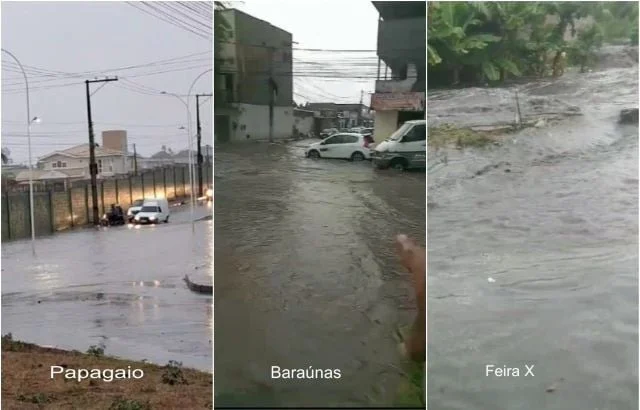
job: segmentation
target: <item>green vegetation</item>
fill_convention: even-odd
[[[185,377],[182,371],[182,364],[183,363],[171,360],[164,368],[164,371],[162,375],[162,383],[172,385],[181,384],[189,384]]]
[[[615,43],[628,42],[638,44],[638,2],[430,2],[428,12],[428,65],[430,86],[449,86],[463,83],[472,84],[498,83],[510,78],[526,76],[538,77],[562,75],[567,62],[577,65],[584,71],[593,61],[593,54],[603,42]]]
[[[90,346],[86,353],[91,356],[97,357],[101,357],[105,355],[104,354],[105,349],[103,345],[95,346],[97,345],[94,345]]]
[[[104,355],[99,355],[39,346],[17,340],[9,333],[2,336],[2,408],[28,410],[35,410],[45,408],[49,410],[78,409],[140,410],[155,409],[212,409],[212,400],[213,381],[212,374],[182,367],[180,363],[170,361],[168,366],[163,367],[139,361],[124,360]],[[69,369],[140,369],[145,376],[138,379],[115,380],[108,382],[96,379],[84,380],[80,382],[60,376],[52,381],[49,370],[51,366],[63,366]],[[92,352],[105,351],[103,346],[93,346]]]
[[[152,408],[149,401],[142,403],[136,400],[132,400],[126,399],[122,397],[118,397],[112,403],[109,408],[109,410],[151,410]]]
[[[458,128],[449,124],[445,124],[437,127],[430,127],[428,130],[428,143],[430,148],[442,148],[448,146],[455,146],[459,148],[470,147],[483,147],[489,144],[496,142],[498,134],[508,133],[511,129],[504,129],[497,131],[478,131],[467,128]]]

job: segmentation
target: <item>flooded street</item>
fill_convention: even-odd
[[[557,124],[544,124],[508,136],[504,143],[484,150],[447,151],[448,162],[428,174],[429,329],[428,398],[432,409],[630,409],[638,406],[638,127],[617,125],[619,110],[637,106],[638,65],[583,74],[569,73],[558,79],[518,86],[524,117],[546,111],[535,107],[578,107],[583,115],[569,117]],[[481,125],[514,120],[513,89],[470,89],[429,93],[429,113],[431,123],[448,122],[460,125]],[[520,377],[485,377],[485,365],[520,367]],[[534,377],[524,377],[525,365],[535,365]],[[430,153],[431,161],[438,161],[445,153]]]
[[[393,336],[396,326],[410,324],[415,314],[415,303],[407,274],[401,269],[394,252],[394,240],[397,233],[407,233],[423,243],[425,234],[425,172],[396,173],[374,170],[370,163],[335,160],[312,160],[304,158],[303,148],[308,142],[300,141],[289,145],[255,144],[215,147],[215,375],[216,405],[268,405],[275,406],[392,404],[403,365]],[[342,377],[338,380],[271,380],[271,365],[287,368],[341,369]]]
[[[212,246],[212,221],[205,216],[211,215],[211,206],[200,206],[195,208],[195,235],[192,235],[189,206],[173,208],[170,223],[156,226],[118,226],[96,230],[90,228],[36,240],[37,258],[32,257],[30,241],[6,242],[2,243],[2,334],[12,333],[14,339],[84,352],[92,345],[105,345],[105,354],[136,360],[146,360],[163,365],[172,360],[182,362],[184,366],[211,372],[212,298],[189,292],[182,279],[186,273],[195,278],[211,276]]]

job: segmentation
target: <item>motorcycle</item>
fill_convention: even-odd
[[[113,212],[105,213],[100,220],[100,224],[103,226],[107,226],[124,225],[126,221],[124,213],[121,207],[117,206]]]

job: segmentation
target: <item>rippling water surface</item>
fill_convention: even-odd
[[[563,103],[578,107],[584,115],[569,117],[559,124],[526,129],[508,138],[502,146],[481,150],[449,151],[447,163],[428,174],[429,330],[428,396],[431,409],[638,409],[638,126],[617,126],[619,109],[637,106],[638,66],[584,74],[569,74],[557,80],[518,86],[525,108],[532,100],[553,99],[556,107]],[[472,89],[435,93],[437,98],[429,99],[429,114],[435,121],[456,122],[457,114],[466,125],[513,119],[513,112],[493,114],[493,108],[502,103],[505,110],[513,109],[513,88],[488,90]],[[504,378],[485,377],[485,365],[520,367],[524,375],[524,364],[535,365],[535,377]],[[430,153],[431,160],[438,161],[445,153]]]
[[[232,147],[215,147],[215,370],[216,404],[283,405],[294,406],[392,404],[402,368],[393,334],[396,326],[410,323],[415,312],[413,299],[407,276],[397,262],[393,252],[395,235],[403,231],[421,240],[425,237],[425,172],[401,174],[375,171],[368,162],[358,163],[334,160],[310,160],[303,157],[303,148],[309,141],[286,145],[254,144]],[[343,370],[340,381],[279,381],[270,379],[270,367],[276,365],[285,368],[337,368]]]
[[[211,372],[212,298],[190,292],[182,281],[183,275],[211,280],[212,245],[212,221],[197,221],[192,235],[188,210],[173,211],[170,223],[156,226],[114,227],[65,233],[36,240],[37,257],[33,257],[29,241],[2,242],[2,334],[11,333],[15,339],[45,345],[85,351],[92,345],[104,344],[106,354],[134,360],[146,360],[165,365],[170,359],[182,362],[184,366]],[[211,215],[211,207],[196,207],[196,219]]]

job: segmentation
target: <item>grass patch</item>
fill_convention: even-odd
[[[172,385],[181,384],[189,384],[185,377],[182,371],[182,363],[175,361],[170,361],[164,368],[164,372],[162,376],[162,382],[166,384]]]
[[[54,410],[73,409],[123,410],[172,409],[210,409],[213,391],[213,383],[212,374],[182,367],[179,363],[171,361],[168,366],[160,366],[140,361],[130,361],[104,355],[104,349],[99,346],[92,346],[87,353],[44,347],[14,340],[10,333],[2,337],[2,409],[15,410],[35,410],[44,408]],[[141,369],[145,375],[139,379],[114,379],[110,382],[99,379],[85,379],[79,382],[74,379],[65,379],[61,373],[51,379],[51,366],[61,366],[67,369],[101,369]],[[173,385],[164,381],[171,380]]]
[[[97,345],[93,345],[91,346],[90,346],[86,353],[91,356],[98,357],[100,357],[104,356],[105,347],[103,345],[95,346]]]
[[[417,362],[411,361],[404,364],[403,369],[399,369],[404,377],[404,379],[397,388],[394,405],[402,407],[426,407],[426,373],[425,375],[426,367],[424,362]],[[410,330],[410,326],[402,326],[397,328],[394,336],[397,342],[403,343]]]
[[[136,400],[132,400],[123,398],[118,396],[112,403],[108,410],[151,410],[152,408],[149,401],[142,403]]]
[[[499,142],[500,136],[513,131],[513,127],[503,127],[491,130],[481,131],[468,128],[459,128],[449,124],[445,124],[437,127],[429,127],[427,137],[429,147],[434,148],[442,148],[452,146],[459,148],[472,147],[477,148],[482,147]]]

